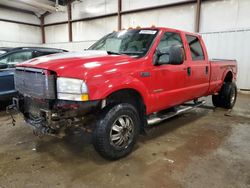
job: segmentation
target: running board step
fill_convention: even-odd
[[[204,105],[206,102],[204,99],[203,101],[197,102],[193,104],[184,104],[179,107],[174,111],[169,112],[163,115],[162,115],[157,116],[157,114],[147,120],[148,125],[151,125],[159,123],[165,120],[173,117],[180,114],[188,111],[200,106]]]

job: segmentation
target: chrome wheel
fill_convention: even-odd
[[[118,149],[127,148],[129,144],[133,141],[134,133],[134,124],[132,120],[129,116],[125,115],[122,115],[116,119],[111,127],[110,134],[110,144],[116,148]]]

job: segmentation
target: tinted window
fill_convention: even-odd
[[[52,54],[56,53],[58,52],[54,52],[40,51],[35,51],[33,55],[35,56],[33,57],[38,57]]]
[[[186,37],[189,44],[190,50],[191,52],[192,60],[204,60],[205,58],[204,59],[204,54],[202,48],[202,47],[198,38],[194,36],[188,35]]]
[[[183,43],[179,34],[177,33],[170,32],[166,32],[161,39],[159,44],[157,48],[160,52],[164,52],[164,53],[169,51],[170,47],[177,45],[182,46],[183,48]],[[168,63],[169,61],[169,54],[165,54],[160,56],[158,61],[161,63]]]
[[[0,55],[6,53],[8,51],[0,50]]]
[[[23,52],[17,52],[10,54],[6,54],[6,56],[5,56],[0,59],[0,63],[11,64],[21,63],[22,62],[28,60],[32,58],[32,52],[30,51],[25,51]]]

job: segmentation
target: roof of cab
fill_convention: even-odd
[[[178,29],[166,27],[158,27],[154,26],[150,27],[139,27],[139,26],[135,28],[128,28],[131,29],[146,30],[152,30],[154,29],[164,31],[171,31],[175,32],[184,33],[189,35],[200,36],[200,35],[199,33],[191,32],[186,31]]]

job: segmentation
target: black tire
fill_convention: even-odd
[[[213,95],[212,99],[214,106],[229,109],[233,108],[233,107],[235,104],[237,97],[237,87],[235,83],[233,82],[227,82],[225,83],[224,83],[219,94],[220,95]]]
[[[213,95],[212,98],[213,105],[216,107],[221,107],[220,99],[220,95]]]
[[[116,160],[126,156],[131,153],[139,135],[140,123],[138,112],[135,107],[130,104],[123,103],[114,106],[108,109],[105,109],[101,115],[99,120],[97,122],[96,127],[93,133],[93,143],[96,150],[100,155],[106,159],[111,160]],[[116,138],[116,134],[120,138],[117,140],[111,140]],[[125,126],[126,123],[126,127],[122,126],[122,122]],[[130,124],[129,128],[125,128]],[[119,127],[119,131],[117,131],[117,127]],[[123,119],[123,121],[120,120]]]
[[[11,104],[11,101],[0,101],[0,111],[5,111],[7,106]]]

